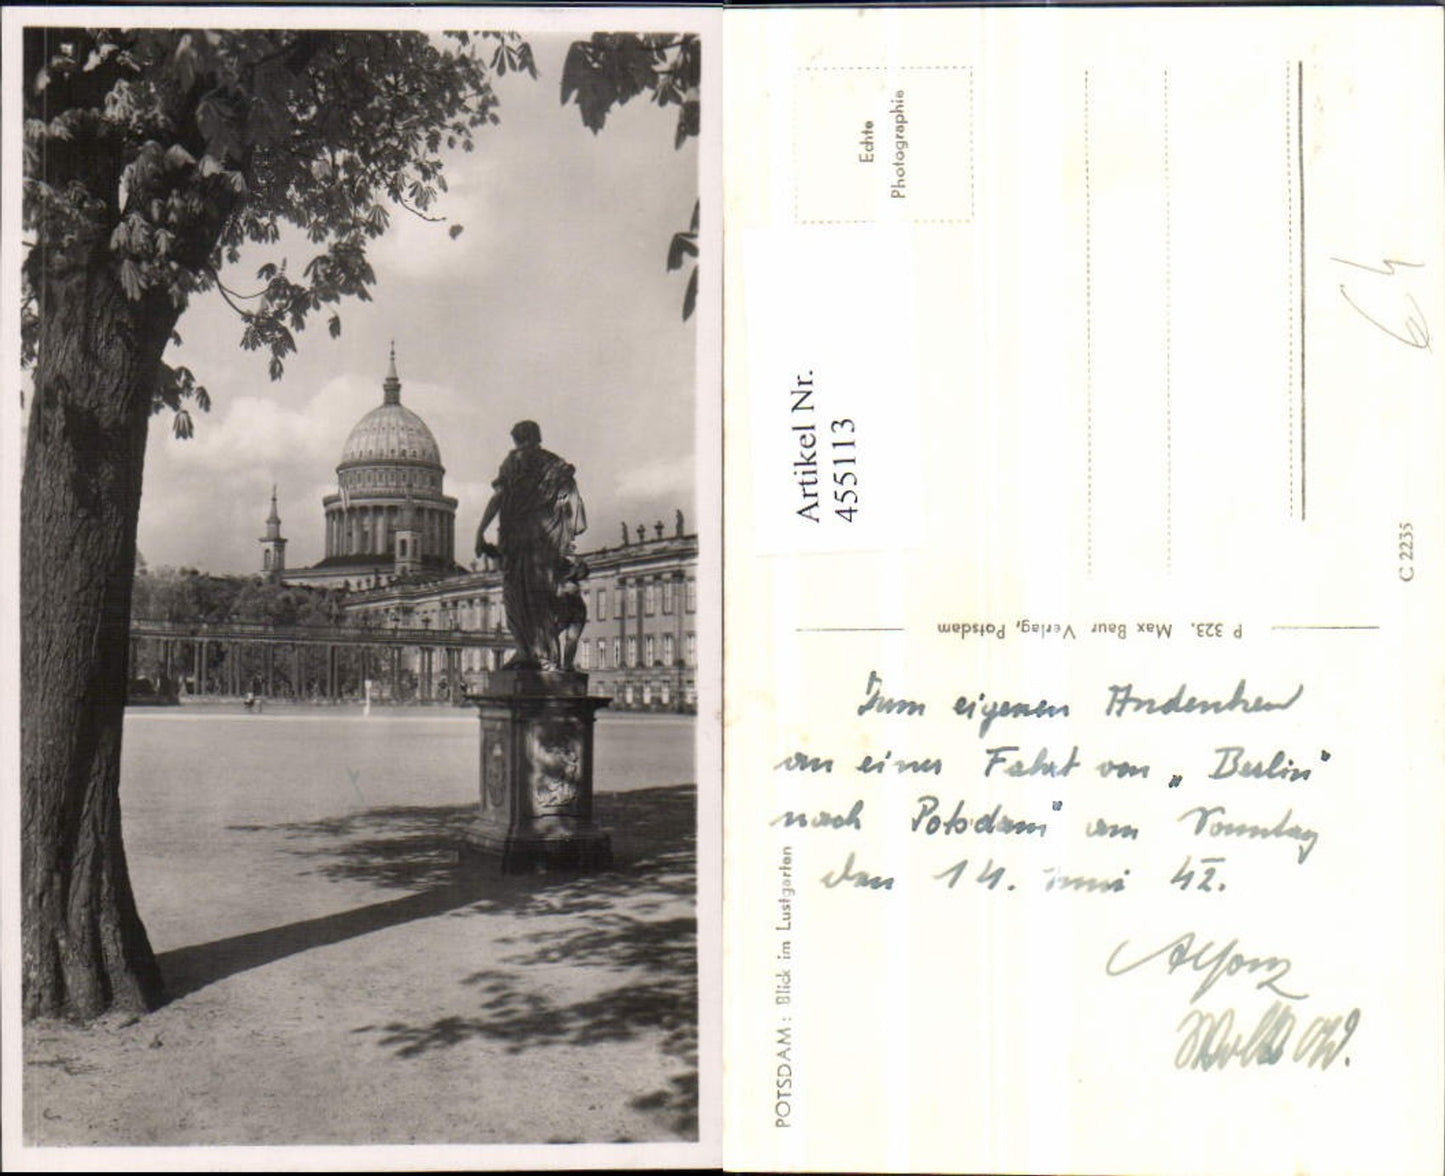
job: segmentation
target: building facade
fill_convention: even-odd
[[[630,709],[695,711],[697,654],[697,536],[685,534],[680,510],[672,536],[665,536],[660,521],[649,538],[639,526],[639,542],[588,553],[583,558],[591,572],[584,584],[590,621],[579,646],[577,667],[591,674],[598,690],[614,698],[614,706]]]
[[[383,402],[357,422],[346,442],[337,468],[338,492],[324,497],[326,557],[312,568],[286,569],[274,488],[263,551],[263,573],[289,583],[345,590],[347,622],[381,630],[507,634],[500,569],[490,560],[473,561],[471,571],[456,565],[454,536],[457,500],[444,494],[444,468],[435,438],[419,415],[401,404],[394,350],[383,386]],[[694,713],[697,705],[697,535],[686,533],[683,512],[678,509],[670,533],[662,522],[622,528],[620,544],[578,553],[588,572],[582,585],[590,616],[578,649],[577,668],[591,675],[590,690],[611,697],[613,709]],[[482,671],[498,668],[503,655],[498,649],[465,649],[447,669],[461,681],[437,680],[435,697],[458,700],[463,690],[477,687]],[[424,647],[412,655],[417,673],[430,672]]]
[[[672,535],[661,535],[661,524],[654,524],[652,535],[617,547],[591,550],[580,555],[590,574],[582,582],[590,616],[579,645],[577,668],[591,675],[590,690],[613,698],[612,709],[692,713],[697,707],[697,535],[684,533],[680,512]],[[375,629],[419,629],[441,635],[451,631],[507,633],[500,571],[487,560],[478,570],[422,582],[397,582],[347,593],[347,619]],[[476,649],[461,654],[462,687],[475,689],[481,672],[499,667],[504,656],[498,651]]]

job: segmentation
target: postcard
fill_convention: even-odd
[[[451,1169],[708,1167],[720,1161],[720,621],[721,43],[717,12],[670,9],[153,8],[9,8],[4,12],[3,481],[4,845],[4,1167],[12,1169]]]
[[[1445,621],[1438,606],[1445,565],[1445,135],[1441,12],[1432,8],[383,9],[347,7],[6,9],[0,333],[12,377],[0,417],[3,703],[3,1139],[14,1169],[724,1167],[730,1170],[1138,1173],[1437,1173],[1445,1162]]]
[[[733,1169],[1193,1173],[1435,1173],[1441,1168],[1442,1026],[1441,339],[1445,339],[1440,12],[1434,9],[783,10],[726,14],[725,1164]]]

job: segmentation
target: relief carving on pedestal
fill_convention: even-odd
[[[537,814],[565,812],[574,806],[583,783],[583,727],[577,720],[565,719],[534,724],[528,731],[528,757],[531,773],[531,796],[533,812]]]

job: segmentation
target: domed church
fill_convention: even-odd
[[[312,567],[287,571],[278,568],[279,552],[271,556],[267,565],[288,582],[319,586],[360,588],[382,586],[397,577],[417,573],[432,577],[464,572],[456,563],[454,535],[457,500],[443,493],[445,471],[436,439],[422,417],[402,403],[393,345],[382,389],[382,402],[361,418],[351,431],[343,447],[337,471],[338,492],[325,496],[325,558]]]
[[[337,646],[326,688],[329,698],[360,698],[366,680],[379,672],[377,697],[424,702],[457,701],[459,678],[497,666],[505,640],[487,647],[447,642],[458,631],[503,637],[506,622],[501,571],[494,560],[479,561],[469,570],[456,564],[454,535],[457,500],[443,494],[444,469],[436,439],[422,418],[402,402],[393,346],[379,404],[364,415],[347,436],[337,468],[338,492],[324,496],[325,558],[312,567],[289,569],[275,486],[262,544],[261,573],[274,581],[348,590],[343,607],[346,625],[424,631],[430,638],[407,645],[389,675],[356,646]],[[586,550],[588,626],[578,650],[578,668],[592,675],[595,689],[613,699],[613,708],[695,712],[697,704],[698,535],[686,531],[680,508],[671,534],[662,522],[622,524],[620,544]]]

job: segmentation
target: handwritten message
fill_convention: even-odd
[[[1338,764],[1326,746],[1276,746],[1272,719],[1309,708],[1310,691],[1304,681],[1240,676],[1217,682],[1120,680],[1074,694],[1002,692],[972,681],[940,697],[893,682],[873,667],[826,736],[781,748],[767,766],[778,801],[767,824],[781,838],[775,985],[778,1021],[777,1125],[788,1125],[792,1084],[791,971],[796,923],[810,888],[853,893],[864,903],[909,902],[908,893],[931,887],[1008,905],[1043,893],[1058,902],[1108,903],[1137,892],[1222,897],[1235,882],[1231,863],[1246,860],[1250,879],[1267,893],[1281,872],[1311,870],[1325,834],[1311,818],[1312,800]],[[1123,984],[1175,978],[1182,1004],[1172,1052],[1159,1057],[1182,1071],[1290,1064],[1326,1070],[1341,1060],[1362,1019],[1360,1008],[1313,1010],[1308,987],[1287,955],[1186,925],[1162,942],[1117,939],[1097,945],[1098,971]],[[867,747],[847,754],[828,746],[829,738]],[[1141,803],[1146,790],[1162,791],[1167,802]],[[1240,1007],[1202,1006],[1232,995]]]

